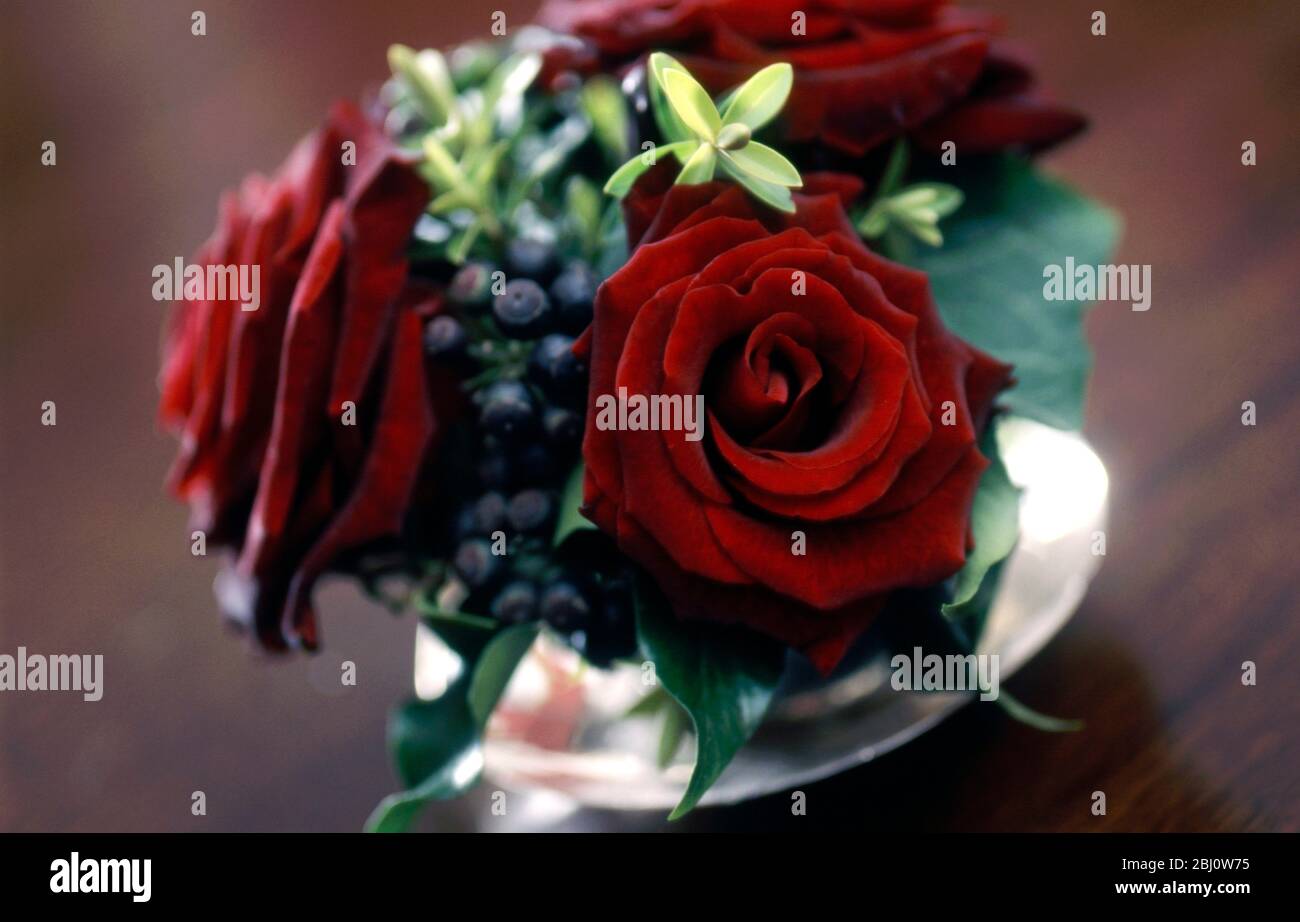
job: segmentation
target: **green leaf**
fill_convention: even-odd
[[[896,216],[896,223],[921,241],[932,247],[940,247],[943,243],[942,233],[936,225],[937,217],[914,212],[901,214]]]
[[[479,120],[481,136],[485,138],[490,134],[490,125],[493,118],[497,119],[508,133],[517,128],[522,117],[523,97],[540,72],[542,65],[541,55],[529,52],[510,56],[495,68],[483,89],[483,97]]]
[[[490,629],[456,620],[438,620],[431,623],[440,638],[462,661],[462,670],[439,698],[429,701],[413,699],[396,708],[389,718],[388,739],[396,770],[407,790],[387,796],[373,811],[364,828],[373,832],[403,832],[428,802],[457,797],[478,782],[483,762],[482,732],[505,687],[539,631],[538,624],[519,625],[502,630],[496,621]]]
[[[895,204],[906,202],[911,205],[922,207],[931,211],[936,219],[945,217],[954,213],[964,203],[964,195],[960,189],[949,184],[934,182],[922,182],[910,186],[903,192],[893,197]]]
[[[994,424],[988,426],[979,446],[990,462],[980,480],[972,506],[970,524],[975,547],[968,553],[965,565],[957,574],[952,600],[940,608],[946,618],[967,620],[978,613],[977,593],[992,569],[1011,554],[1019,535],[1019,490],[1010,480],[999,453]]]
[[[714,140],[722,126],[721,118],[708,92],[686,70],[668,66],[658,73],[670,104],[685,126],[700,139],[710,141]]]
[[[568,231],[576,240],[584,258],[590,260],[598,248],[600,241],[603,202],[600,192],[586,177],[576,174],[566,181],[564,193],[565,211],[564,216]]]
[[[621,207],[619,201],[615,200],[608,203],[601,221],[597,254],[593,262],[593,266],[601,278],[607,278],[620,268],[627,262],[628,248],[626,229]]]
[[[655,685],[646,693],[623,715],[624,719],[636,717],[651,717],[668,707],[678,707],[675,701],[663,690],[661,686]]]
[[[527,170],[515,180],[506,196],[505,213],[511,216],[536,185],[561,166],[565,161],[588,137],[590,129],[585,120],[573,116],[563,122],[547,135],[545,150],[529,164]]]
[[[433,701],[411,700],[398,707],[390,717],[388,733],[394,762],[407,790],[385,797],[372,813],[364,827],[371,832],[404,832],[428,802],[453,798],[463,793],[477,781],[483,764],[479,729],[464,698],[467,680],[461,679],[451,685],[441,697]]]
[[[597,141],[611,162],[617,163],[625,159],[629,151],[629,118],[623,93],[617,83],[607,76],[595,76],[583,85],[580,95],[580,103],[584,113],[590,121]]]
[[[407,86],[413,102],[430,124],[438,126],[451,121],[457,110],[457,99],[454,85],[444,57],[436,50],[428,49],[418,52],[404,45],[396,44],[388,48],[388,60],[390,68]]]
[[[689,715],[675,702],[669,699],[669,705],[663,709],[663,721],[656,760],[657,766],[662,770],[667,768],[672,762],[680,748],[681,742],[686,730],[690,725]]]
[[[623,198],[641,175],[655,165],[661,158],[689,150],[693,152],[700,143],[694,139],[656,146],[653,150],[653,157],[647,156],[651,151],[646,151],[636,155],[612,174],[604,187],[604,192],[617,198]]]
[[[706,183],[712,180],[717,160],[717,152],[711,144],[700,144],[685,164],[674,182],[685,185]]]
[[[763,68],[727,97],[727,102],[721,117],[723,123],[741,122],[753,130],[757,130],[772,120],[784,106],[793,85],[793,68],[787,63],[778,63]]]
[[[637,632],[643,654],[654,663],[657,680],[689,714],[697,740],[696,762],[687,789],[669,819],[677,819],[692,809],[762,722],[784,666],[784,650],[778,643],[738,628],[678,620],[650,580],[643,576],[637,580],[635,595]]]
[[[890,152],[889,158],[883,171],[878,189],[875,196],[877,200],[890,195],[900,186],[908,164],[909,155],[906,141],[900,138],[894,145]]]
[[[453,237],[447,248],[447,258],[453,265],[461,265],[465,263],[473,247],[484,227],[483,219],[477,216],[470,225]]]
[[[470,181],[461,166],[446,147],[431,134],[424,137],[423,146],[427,170],[437,189],[441,192],[452,192],[469,207],[477,209],[482,206],[481,190]]]
[[[1118,220],[1112,212],[1038,172],[1018,158],[1006,157],[987,161],[964,173],[965,206],[945,224],[946,245],[942,249],[895,256],[927,273],[940,312],[952,332],[1002,360],[1014,364],[1019,384],[1000,398],[1014,412],[1062,429],[1080,429],[1086,382],[1092,360],[1081,328],[1086,305],[1077,301],[1047,300],[1044,296],[1044,268],[1072,256],[1077,264],[1099,265],[1108,262],[1118,234]]]
[[[438,623],[457,624],[465,627],[483,630],[492,630],[498,626],[498,622],[493,618],[456,611],[450,611],[440,608],[426,597],[423,593],[417,593],[412,596],[415,607],[421,616],[429,621],[436,628]]]
[[[484,728],[501,695],[504,691],[518,664],[531,647],[539,631],[540,625],[536,623],[516,625],[498,632],[488,644],[475,665],[468,689],[468,706],[480,730]]]
[[[669,103],[660,76],[661,71],[670,67],[685,70],[684,66],[666,53],[657,52],[650,55],[647,65],[647,85],[654,117],[661,134],[668,142],[673,143],[692,139],[693,135]]]
[[[800,175],[795,167],[788,159],[772,148],[757,142],[751,142],[745,146],[725,153],[738,167],[756,178],[765,182],[788,187],[799,187],[803,185]]]
[[[723,152],[725,156],[719,157],[719,164],[725,173],[744,187],[756,198],[773,208],[788,213],[794,213],[795,209],[790,191],[787,187],[764,181],[753,176],[740,169],[730,158],[728,152]]]
[[[572,534],[579,531],[596,529],[596,525],[582,515],[581,510],[585,472],[584,464],[579,463],[572,471],[566,483],[560,502],[555,530],[552,542],[552,547],[558,547]]]
[[[1004,689],[1000,689],[997,700],[998,704],[1006,714],[1019,722],[1044,732],[1057,733],[1078,732],[1084,728],[1084,721],[1079,719],[1061,718],[1043,714],[1024,704]]]
[[[869,209],[857,224],[857,230],[864,238],[874,238],[883,234],[889,226],[889,217],[883,208],[874,208]]]

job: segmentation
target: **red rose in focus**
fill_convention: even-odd
[[[1055,143],[1082,129],[1085,121],[1076,113],[1047,103],[1035,93],[1032,71],[992,38],[998,22],[988,15],[953,8],[941,0],[548,0],[537,17],[544,26],[586,40],[586,49],[558,48],[553,53],[552,67],[617,69],[652,51],[670,51],[714,94],[733,88],[766,65],[788,61],[795,69],[794,88],[782,115],[785,137],[793,141],[817,140],[855,156],[906,133],[924,147],[937,150],[944,141],[954,141],[959,151],[977,154],[1019,145],[1035,149]]]
[[[200,265],[259,265],[261,281],[260,308],[245,312],[236,301],[186,301],[175,311],[164,347],[160,419],[182,439],[169,487],[192,506],[192,527],[205,531],[209,542],[234,548],[238,558],[218,580],[218,598],[227,615],[251,628],[266,648],[314,647],[317,633],[311,598],[313,584],[341,555],[399,530],[437,427],[434,386],[425,374],[421,320],[439,303],[408,280],[404,252],[413,226],[429,198],[425,184],[373,123],[350,104],[338,104],[324,126],[303,140],[274,177],[251,176],[222,201],[218,227],[192,261]],[[356,165],[343,165],[343,143],[356,143]],[[345,424],[345,411],[354,406],[353,425]]]
[[[946,331],[922,274],[873,254],[860,243],[843,208],[859,191],[858,180],[836,174],[808,175],[792,216],[758,206],[737,186],[719,183],[668,186],[673,172],[661,165],[635,185],[625,207],[631,240],[637,245],[629,261],[599,289],[593,325],[577,347],[590,352],[591,384],[585,442],[584,511],[659,582],[679,616],[739,622],[803,650],[827,672],[878,611],[891,589],[931,585],[954,574],[965,563],[971,502],[986,461],[975,444],[997,393],[1010,383],[1010,369]],[[602,430],[596,426],[598,396],[627,394],[704,396],[704,439],[689,442],[684,431]],[[794,531],[806,534],[806,557],[792,554]]]

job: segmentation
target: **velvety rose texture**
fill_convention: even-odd
[[[590,355],[591,386],[585,442],[584,512],[652,574],[680,616],[741,623],[802,649],[819,668],[827,672],[875,615],[891,589],[932,585],[961,569],[968,549],[970,507],[986,461],[976,445],[997,393],[1010,383],[1010,369],[951,334],[940,319],[924,275],[874,254],[859,242],[843,206],[860,192],[858,180],[837,174],[808,175],[792,216],[757,205],[739,186],[720,183],[669,187],[673,170],[662,165],[641,179],[628,198],[626,212],[634,253],[598,292],[593,325],[576,347]],[[685,432],[598,429],[596,399],[621,388],[630,394],[703,395],[707,419],[703,440],[687,441]],[[795,532],[805,533],[806,555],[794,554]]]
[[[219,602],[229,616],[253,629],[266,648],[314,647],[318,635],[310,594],[316,579],[346,553],[399,530],[438,428],[438,389],[425,372],[421,319],[440,307],[437,297],[409,281],[404,253],[413,226],[429,197],[426,185],[372,122],[350,104],[337,104],[325,125],[302,141],[274,177],[252,176],[223,198],[217,229],[192,260],[199,265],[260,265],[261,305],[247,312],[235,301],[185,301],[174,313],[162,356],[160,419],[182,442],[169,479],[171,489],[192,506],[192,527],[205,531],[208,543],[235,548],[236,558],[217,583]],[[342,163],[345,141],[356,143],[356,165]],[[354,425],[344,424],[348,405],[355,405]]]
[[[795,67],[795,83],[780,124],[788,141],[818,141],[856,156],[905,133],[924,148],[937,148],[945,141],[954,141],[959,151],[976,154],[1016,146],[1037,149],[1059,141],[1084,127],[1082,116],[1046,101],[1036,89],[1032,70],[1008,47],[994,39],[998,20],[984,14],[955,8],[941,0],[548,0],[537,17],[543,25],[584,40],[586,47],[556,49],[551,67],[616,70],[652,51],[671,51],[711,92],[720,93],[739,84],[765,65],[786,61]],[[804,13],[803,35],[792,32],[799,12]]]

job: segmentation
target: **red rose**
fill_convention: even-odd
[[[421,319],[439,303],[409,281],[404,253],[413,226],[429,198],[426,185],[380,131],[351,104],[338,104],[323,127],[302,141],[273,179],[252,175],[222,201],[218,227],[193,260],[200,265],[258,265],[261,282],[260,307],[247,312],[235,301],[187,300],[175,311],[165,345],[161,375],[160,421],[181,436],[181,447],[170,476],[170,488],[192,506],[192,527],[204,530],[208,541],[236,549],[237,561],[218,581],[219,602],[230,617],[252,628],[266,648],[313,647],[318,639],[310,593],[317,578],[346,552],[398,531],[437,426],[433,387],[424,370]],[[344,142],[355,143],[355,165],[344,165]],[[345,424],[344,412],[354,404],[353,426]]]
[[[680,616],[739,622],[803,650],[819,668],[829,671],[895,588],[932,585],[956,573],[966,559],[970,506],[986,461],[975,444],[997,393],[1010,383],[1010,369],[957,338],[943,326],[923,274],[884,259],[862,246],[843,208],[860,191],[858,180],[837,174],[808,175],[792,216],[758,206],[736,185],[666,186],[673,176],[662,165],[634,186],[626,211],[634,254],[599,290],[593,325],[578,346],[590,354],[591,388],[583,453],[586,464],[584,511],[656,579]],[[703,441],[688,441],[684,431],[629,431],[597,427],[597,399],[621,388],[631,395],[703,395],[707,419]],[[794,531],[806,533],[806,557],[792,554]]]
[[[586,40],[587,52],[557,47],[551,66],[618,68],[653,50],[670,51],[714,94],[737,86],[765,65],[785,61],[795,66],[795,84],[782,116],[785,136],[792,141],[818,140],[855,156],[905,133],[929,150],[952,140],[960,152],[987,152],[1013,146],[1040,148],[1057,142],[1083,128],[1082,116],[1039,99],[1030,69],[991,38],[998,24],[991,16],[956,9],[939,0],[548,0],[537,17],[543,25]],[[804,13],[804,34],[794,34],[797,13]]]

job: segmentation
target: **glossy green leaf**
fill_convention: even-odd
[[[800,175],[795,167],[788,159],[772,148],[757,142],[751,142],[745,146],[725,153],[740,169],[762,181],[778,185],[797,188],[803,185]]]
[[[571,472],[561,497],[552,545],[558,547],[572,534],[578,531],[595,529],[597,527],[581,513],[585,468],[580,462]]]
[[[971,510],[970,528],[974,543],[963,567],[957,574],[952,600],[941,607],[943,615],[951,619],[968,619],[977,612],[977,593],[993,567],[1008,557],[1014,548],[1019,535],[1019,490],[1011,481],[1001,458],[996,437],[996,422],[988,427],[981,441],[980,449],[990,462],[980,480]]]
[[[715,138],[722,125],[720,116],[708,92],[685,70],[669,67],[660,71],[659,75],[670,104],[685,126],[700,139],[711,141]]]
[[[675,184],[691,185],[705,183],[712,180],[717,160],[717,152],[710,144],[701,144],[687,161],[675,180]]]
[[[486,646],[474,667],[468,690],[468,706],[480,730],[484,729],[492,712],[514,673],[517,666],[532,645],[539,631],[539,623],[518,624],[499,631]]]
[[[653,116],[661,134],[669,144],[692,139],[694,135],[677,114],[669,102],[660,77],[661,71],[670,67],[685,70],[684,66],[670,55],[662,52],[657,52],[650,55],[647,65],[647,87],[650,98]]]
[[[647,151],[633,157],[611,175],[604,188],[605,193],[618,198],[624,197],[641,175],[652,167],[662,158],[675,155],[679,152],[694,151],[699,145],[699,141],[689,140],[666,145],[656,146],[653,158],[647,156]]]
[[[795,209],[790,191],[787,187],[764,181],[749,174],[737,167],[726,152],[718,160],[719,165],[726,174],[744,187],[753,196],[773,208],[788,213],[793,213]]]
[[[478,780],[483,760],[479,729],[466,702],[465,691],[469,680],[463,678],[451,685],[441,697],[432,701],[413,699],[397,708],[390,717],[388,735],[395,765],[407,789],[385,797],[365,823],[366,832],[404,832],[427,802],[455,798],[467,790]]]
[[[690,724],[690,718],[682,708],[670,698],[667,706],[662,709],[662,724],[656,760],[657,765],[662,771],[671,764],[680,748],[683,737]]]
[[[390,716],[388,731],[389,746],[398,775],[407,789],[385,797],[372,813],[364,828],[373,832],[403,832],[429,802],[457,797],[478,782],[483,762],[482,731],[515,670],[538,633],[538,624],[519,625],[502,630],[495,620],[487,630],[470,621],[433,619],[429,622],[443,642],[462,660],[462,670],[441,696],[431,701],[413,699],[396,708]]]
[[[657,680],[690,716],[697,742],[696,762],[687,789],[669,819],[677,819],[693,808],[761,723],[782,673],[785,651],[778,643],[739,628],[678,620],[652,582],[643,575],[637,582],[635,595],[637,631],[643,655],[654,663]]]
[[[1114,213],[1039,172],[1020,159],[1008,156],[978,163],[954,180],[964,191],[967,199],[961,210],[944,224],[945,246],[940,250],[890,254],[926,272],[941,314],[951,331],[1001,360],[1014,364],[1019,384],[999,398],[1014,412],[1062,429],[1080,429],[1091,356],[1083,335],[1084,302],[1046,299],[1044,295],[1044,267],[1063,264],[1068,256],[1078,264],[1098,265],[1109,262],[1120,225]]]
[[[723,123],[739,122],[745,124],[752,130],[757,130],[772,120],[784,106],[793,85],[793,68],[787,63],[777,63],[761,69],[736,90],[728,95],[721,117]]]

